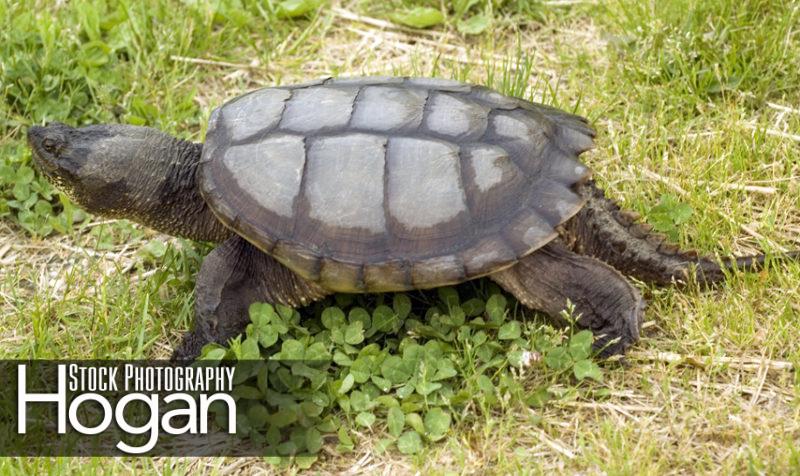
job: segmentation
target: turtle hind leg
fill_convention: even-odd
[[[172,360],[192,360],[199,356],[203,345],[213,342],[223,344],[243,331],[249,322],[248,310],[251,303],[258,301],[298,306],[320,299],[329,293],[314,283],[305,280],[239,236],[234,236],[213,250],[203,261],[195,286],[195,316],[194,329],[186,334],[172,356]]]
[[[580,328],[591,330],[596,337],[595,346],[605,356],[624,353],[629,346],[638,340],[645,304],[639,292],[617,271],[601,261],[591,257],[574,253],[558,241],[554,241],[519,261],[515,266],[491,275],[492,279],[513,295],[527,307],[545,312],[558,323],[564,323],[560,313],[565,309],[568,300],[574,304],[576,316],[580,315],[577,324]]]

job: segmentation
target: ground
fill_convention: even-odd
[[[663,230],[684,247],[719,256],[765,251],[773,255],[800,245],[800,2],[769,0],[698,2],[685,0],[549,1],[334,1],[295,19],[284,18],[272,2],[42,2],[34,9],[0,0],[0,216],[0,358],[157,358],[167,356],[191,321],[193,276],[209,247],[163,236],[127,222],[85,217],[27,173],[24,133],[29,124],[58,119],[73,124],[117,121],[149,125],[201,142],[211,109],[249,89],[334,75],[401,74],[455,77],[586,115],[598,131],[597,148],[582,156],[608,194]],[[732,274],[724,286],[704,291],[691,284],[659,290],[637,283],[648,301],[642,340],[629,352],[626,364],[604,364],[603,382],[587,385],[561,375],[551,386],[565,392],[542,407],[505,403],[477,412],[476,418],[458,420],[445,437],[412,456],[376,450],[384,429],[352,429],[359,443],[348,454],[327,443],[311,471],[326,473],[586,473],[590,474],[789,473],[800,471],[800,411],[796,370],[800,362],[800,264],[775,262],[760,274]],[[2,474],[59,473],[207,472],[214,474],[298,471],[297,467],[278,469],[257,458],[53,459],[1,459]],[[447,23],[423,30],[398,25],[396,15],[419,5],[444,11]],[[489,27],[475,36],[460,33],[458,12],[471,4],[464,18],[483,13]]]

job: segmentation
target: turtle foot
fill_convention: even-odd
[[[574,253],[558,241],[554,241],[519,261],[517,265],[490,276],[527,307],[546,312],[557,324],[568,324],[561,315],[569,301],[573,304],[577,327],[591,330],[595,337],[594,347],[602,358],[623,353],[638,340],[645,303],[637,289],[616,270],[605,263],[594,258]]]

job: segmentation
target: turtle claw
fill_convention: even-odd
[[[600,358],[608,358],[617,355],[623,355],[631,345],[638,341],[643,318],[644,310],[646,306],[645,300],[640,298],[638,302],[630,309],[619,314],[617,318],[607,323],[607,325],[596,330],[591,329],[596,337],[592,347]],[[581,326],[580,320],[577,325]]]
[[[193,332],[187,332],[183,337],[179,345],[174,350],[170,358],[170,362],[181,362],[190,363],[197,359],[201,354],[202,349],[206,342],[203,342],[202,338]]]

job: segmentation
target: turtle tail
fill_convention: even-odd
[[[695,265],[697,281],[702,283],[711,284],[719,282],[724,280],[726,274],[737,270],[747,272],[758,272],[766,268],[768,261],[800,261],[800,251],[790,251],[768,257],[764,254],[736,257],[722,257],[718,263],[707,258],[698,259],[694,262],[690,261],[686,261],[686,266],[687,270],[693,264]]]
[[[566,238],[576,252],[593,256],[606,262],[623,273],[649,283],[660,285],[668,285],[676,281],[682,282],[695,281],[705,286],[724,281],[727,274],[735,270],[754,272],[764,269],[769,261],[800,260],[800,251],[793,251],[768,257],[763,254],[740,257],[724,257],[719,260],[706,256],[700,256],[695,250],[685,251],[667,240],[664,235],[653,232],[650,225],[639,222],[638,213],[623,210],[612,200],[606,198],[602,190],[591,181],[577,187],[577,192],[587,199],[586,206],[571,220],[563,226]]]

